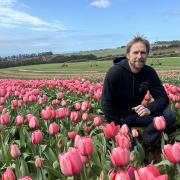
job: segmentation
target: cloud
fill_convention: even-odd
[[[93,1],[90,5],[98,8],[106,8],[110,7],[111,4],[109,0],[97,0]]]
[[[41,31],[41,30],[46,31],[57,31],[66,30],[68,29],[64,26],[58,21],[53,21],[49,22],[42,19],[34,16],[25,12],[19,11],[16,7],[17,5],[25,7],[25,5],[23,4],[21,4],[14,0],[0,0],[0,25],[1,27],[5,27],[12,28],[10,27],[16,28],[24,28],[32,30]]]

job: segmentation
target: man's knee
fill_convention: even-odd
[[[170,109],[166,108],[163,112],[163,114],[162,114],[165,118],[167,125],[169,126],[174,124],[176,120],[176,116],[175,112],[171,111]]]

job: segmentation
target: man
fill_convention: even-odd
[[[141,36],[137,36],[128,43],[126,51],[126,57],[122,58],[118,58],[114,60],[114,64],[107,73],[105,78],[104,83],[102,98],[102,107],[105,117],[108,122],[114,122],[120,125],[127,124],[129,128],[134,127],[146,127],[142,136],[142,140],[147,143],[156,143],[159,139],[161,133],[154,128],[153,123],[153,118],[156,116],[164,116],[166,120],[166,127],[171,127],[176,120],[175,113],[171,112],[167,107],[169,103],[169,100],[165,90],[161,83],[160,79],[155,71],[152,67],[145,65],[150,48],[149,42]],[[145,107],[141,103],[148,90],[153,98],[155,102],[152,102]]]

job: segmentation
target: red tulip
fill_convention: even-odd
[[[16,121],[16,125],[20,125],[24,123],[24,117],[20,115],[18,115],[15,120]]]
[[[79,152],[74,148],[69,148],[67,153],[61,154],[59,156],[60,168],[62,172],[65,176],[73,176],[81,172],[83,165]]]
[[[80,137],[78,140],[77,144],[77,148],[78,148],[81,154],[81,155],[86,156],[91,155],[93,151],[93,143],[92,138],[88,136],[83,136],[85,137]]]
[[[11,144],[10,147],[10,153],[11,157],[15,159],[15,158],[19,157],[21,153],[20,154],[20,150],[18,146],[18,145],[15,144]]]
[[[123,148],[120,147],[112,149],[110,156],[110,158],[112,162],[115,166],[124,166],[128,164],[129,160],[129,152],[127,148]]]
[[[37,130],[33,132],[31,138],[33,144],[40,144],[41,143],[43,139],[43,135],[41,131],[39,130]]]
[[[16,180],[16,177],[14,173],[10,167],[7,167],[6,170],[2,175],[2,180]]]
[[[162,116],[158,116],[160,117],[156,117],[153,119],[153,123],[155,128],[156,129],[160,131],[163,131],[166,127],[166,122],[164,117]]]
[[[56,123],[54,122],[50,124],[49,127],[49,133],[52,135],[57,134],[59,131],[59,125]]]
[[[137,170],[135,170],[135,176],[136,180],[157,180],[155,179],[160,180],[168,180],[168,176],[166,174],[164,175],[160,175],[159,170],[153,165],[151,164],[145,167],[140,168]]]
[[[113,138],[116,134],[118,132],[119,126],[116,126],[114,122],[109,123],[111,124],[105,124],[107,125],[103,126],[103,131],[106,137],[109,138]]]

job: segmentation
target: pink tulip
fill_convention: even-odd
[[[68,132],[68,137],[71,139],[75,139],[76,135],[77,135],[76,131],[70,131],[72,132]]]
[[[54,122],[50,124],[49,127],[49,133],[52,135],[54,135],[58,133],[59,131],[59,125],[56,123]]]
[[[33,144],[40,144],[41,143],[43,139],[43,135],[41,131],[39,130],[37,130],[33,132],[31,138]]]
[[[83,136],[85,137],[80,137],[77,143],[77,147],[79,150],[81,154],[81,155],[86,156],[91,155],[93,151],[93,143],[92,138],[88,136]]]
[[[6,89],[2,88],[0,88],[0,97],[4,97],[6,93]]]
[[[177,163],[180,163],[180,143],[179,142],[175,142],[172,149],[172,153]]]
[[[131,180],[128,173],[125,171],[120,170],[116,172],[113,176],[112,180]]]
[[[127,148],[123,148],[120,147],[112,149],[110,156],[110,158],[112,162],[115,166],[124,166],[128,164],[129,160],[129,152]]]
[[[25,117],[25,119],[29,122],[31,118],[32,117],[35,115],[31,114],[27,114]]]
[[[87,121],[89,117],[88,113],[83,113],[82,115],[82,119],[83,121]]]
[[[38,119],[34,116],[32,116],[29,122],[29,126],[31,129],[35,129],[39,127],[39,123]]]
[[[72,112],[71,111],[70,118],[72,122],[78,122],[80,118],[79,119],[79,115],[78,112],[74,112],[76,111]]]
[[[119,134],[115,136],[116,145],[119,147],[125,148],[129,149],[131,147],[131,143],[130,139],[128,135],[121,135]]]
[[[153,124],[156,130],[157,129],[159,131],[163,131],[166,127],[166,122],[164,117],[162,116],[158,116],[160,117],[155,117],[153,120]]]
[[[20,154],[20,150],[18,146],[18,145],[15,144],[11,144],[10,147],[10,153],[11,157],[15,159],[15,158],[19,157],[21,153]]]
[[[62,107],[66,106],[67,103],[66,100],[62,100],[61,102],[61,106],[64,106]]]
[[[123,124],[119,131],[121,135],[122,134],[126,134],[124,135],[128,134],[129,130],[129,127],[125,124]]]
[[[102,124],[102,119],[99,117],[95,117],[93,120],[93,124],[94,126],[98,126]]]
[[[84,126],[83,131],[86,133],[90,132],[91,128],[87,126]]]
[[[58,93],[57,94],[57,99],[62,99],[64,95],[62,94],[64,93],[60,92]]]
[[[83,165],[79,152],[74,148],[69,148],[67,153],[61,154],[59,156],[60,168],[62,172],[65,176],[73,176],[81,172]]]
[[[160,180],[168,180],[168,176],[166,174],[164,175],[160,175],[159,170],[153,165],[151,164],[145,167],[140,168],[137,170],[135,170],[135,176],[136,180],[157,180],[155,179]]]
[[[170,144],[164,145],[163,149],[162,150],[163,155],[167,158],[166,159],[172,163],[179,163],[180,161],[180,143],[176,142],[174,145]]]
[[[7,167],[6,170],[2,175],[2,180],[16,180],[16,177],[14,173],[10,167]]]
[[[4,113],[6,114],[2,114],[0,118],[0,122],[2,125],[6,125],[10,123],[10,117],[8,113]]]
[[[132,136],[135,138],[137,138],[139,134],[137,130],[138,129],[132,129]]]
[[[41,168],[43,166],[44,160],[44,159],[38,156],[37,156],[35,160],[35,165],[37,168]]]
[[[18,107],[18,100],[14,99],[16,100],[12,100],[11,105],[11,109],[14,109]]]
[[[74,104],[74,109],[77,111],[81,109],[81,103],[78,102]]]
[[[115,136],[119,129],[119,126],[116,126],[114,122],[110,122],[112,123],[107,124],[104,126],[103,127],[103,131],[105,135],[105,137],[109,138],[113,138]]]
[[[16,125],[20,125],[24,123],[24,117],[20,115],[18,115],[15,120],[16,121]]]

